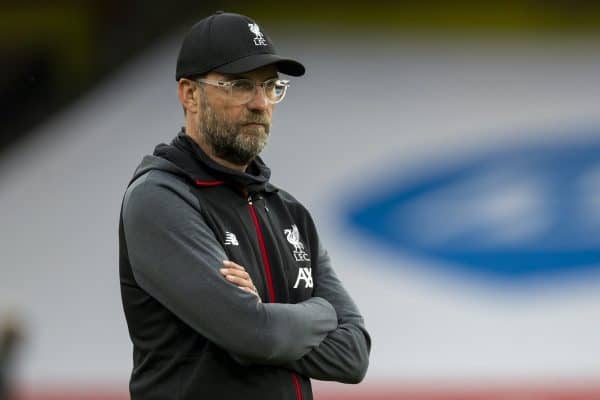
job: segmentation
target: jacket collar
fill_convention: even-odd
[[[273,192],[279,190],[269,182],[271,172],[260,157],[256,157],[249,165],[245,173],[227,168],[217,163],[205,153],[195,141],[188,136],[182,128],[169,145],[161,144],[155,147],[154,155],[166,159],[179,167],[198,186],[204,187],[217,186],[223,184],[227,184],[251,193],[266,191]]]

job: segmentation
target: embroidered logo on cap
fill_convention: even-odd
[[[250,32],[254,34],[256,36],[253,40],[255,45],[258,46],[267,46],[266,40],[265,40],[263,35],[260,31],[260,30],[259,26],[255,23],[249,23],[248,25]]]

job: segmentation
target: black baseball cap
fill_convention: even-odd
[[[305,72],[305,67],[298,61],[277,55],[272,42],[257,23],[249,17],[239,14],[217,11],[216,13],[201,20],[193,26],[184,38],[177,61],[176,74],[176,81],[181,78],[204,74],[213,71],[229,74],[244,73],[271,64],[276,65],[278,71],[284,74],[294,76],[302,76]]]

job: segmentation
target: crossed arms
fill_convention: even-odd
[[[259,364],[278,365],[312,378],[345,382],[359,382],[367,371],[370,339],[358,310],[334,273],[325,250],[320,247],[315,279],[314,297],[297,304],[261,303],[252,292],[241,290],[221,276],[219,269],[227,257],[218,241],[197,210],[197,201],[188,191],[183,183],[170,178],[168,173],[153,171],[137,179],[127,191],[123,205],[123,221],[128,250],[134,276],[139,285],[199,333],[230,353],[237,360]]]

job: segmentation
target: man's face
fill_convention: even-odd
[[[246,104],[237,105],[229,96],[228,89],[200,83],[200,109],[197,124],[199,133],[216,156],[237,165],[246,165],[261,152],[267,142],[271,124],[273,104],[269,103],[262,89],[258,86],[254,96]],[[214,72],[209,73],[204,79],[214,81],[229,81],[237,79],[249,79],[259,83],[277,76],[276,68],[271,65],[239,75],[225,75]]]

